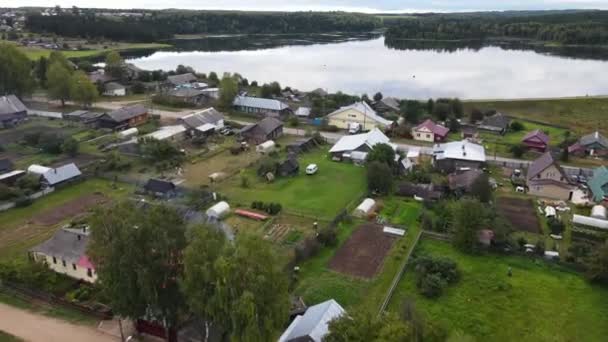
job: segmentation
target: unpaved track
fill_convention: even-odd
[[[111,336],[103,334],[92,327],[77,325],[24,310],[0,303],[0,330],[4,331],[20,338],[26,341],[37,342],[115,342],[121,340]]]

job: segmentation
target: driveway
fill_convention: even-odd
[[[90,342],[113,342],[120,341],[120,338],[116,338],[102,333],[98,331],[93,327],[77,325],[24,310],[0,303],[0,330],[4,331],[20,338],[26,341],[39,342],[81,342],[85,341]]]

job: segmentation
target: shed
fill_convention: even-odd
[[[590,217],[574,214],[573,217],[572,222],[575,227],[586,227],[593,228],[601,230],[606,231],[608,230],[608,221],[606,220]]]
[[[369,198],[367,198],[354,210],[354,215],[358,217],[364,217],[368,215],[374,210],[376,203],[373,199]]]
[[[46,173],[52,169],[50,168],[36,164],[32,164],[34,165],[29,166],[27,170],[28,173],[36,174],[38,175],[42,175]]]
[[[605,220],[607,217],[606,207],[605,207],[601,205],[597,205],[593,207],[591,213],[591,217]]]
[[[556,251],[545,251],[544,256],[548,259],[552,259],[559,258],[559,253]]]
[[[137,128],[134,127],[120,132],[118,134],[120,138],[127,138],[132,137],[138,134],[138,132],[139,132]]]
[[[275,151],[276,147],[276,145],[274,141],[270,140],[267,141],[257,146],[256,149],[257,152],[263,154],[267,154],[272,152]]]
[[[210,218],[212,218],[218,220],[225,216],[229,213],[230,209],[230,207],[228,203],[224,201],[223,201],[214,205],[206,211],[206,215]]]
[[[176,188],[175,184],[171,182],[157,179],[149,179],[147,183],[144,186],[145,191],[158,197],[171,197],[175,194]]]
[[[544,211],[545,211],[545,217],[555,217],[556,215],[556,210],[555,208],[551,206],[547,206]]]

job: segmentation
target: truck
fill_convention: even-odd
[[[359,123],[349,123],[348,128],[349,135],[350,134],[356,134],[361,132],[362,130],[362,125]]]

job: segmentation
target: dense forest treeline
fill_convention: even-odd
[[[587,45],[608,44],[608,11],[574,11],[576,12],[550,13],[539,12],[535,15],[527,12],[519,16],[514,14],[502,15],[495,13],[445,14],[418,16],[400,20],[389,28],[386,33],[387,40],[392,41],[403,39],[448,40],[482,40],[499,37],[504,38],[525,39],[566,44],[583,44]]]
[[[216,34],[274,34],[297,33],[354,32],[369,32],[381,26],[380,20],[373,15],[338,12],[278,12],[274,13],[266,12],[222,12],[200,11],[147,11],[143,17],[131,17],[125,18],[96,16],[93,12],[86,12],[79,14],[65,13],[55,16],[44,16],[37,14],[27,16],[27,28],[35,32],[44,33],[52,33],[63,36],[96,38],[103,37],[108,39],[130,41],[155,41],[169,38],[176,34],[197,34],[201,33]]]

